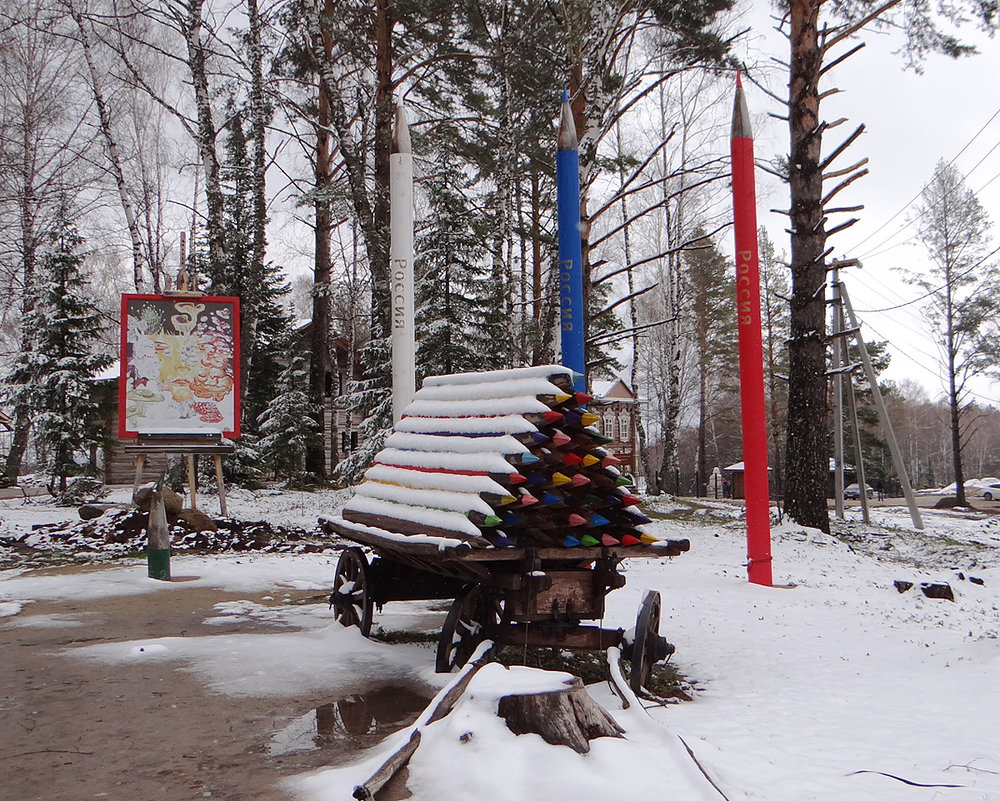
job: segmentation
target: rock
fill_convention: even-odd
[[[929,583],[925,582],[921,584],[921,590],[926,597],[930,598],[954,601],[954,594],[949,584],[945,583]]]
[[[174,520],[179,516],[183,508],[183,498],[167,486],[164,486],[161,491],[163,496],[164,507],[169,520]],[[144,512],[148,512],[153,492],[152,487],[144,486],[139,489],[134,495],[133,500],[137,507]]]
[[[969,575],[968,579],[971,583],[983,586],[985,582],[982,578]]]
[[[195,509],[182,509],[177,516],[177,520],[183,522],[193,531],[218,531],[218,526],[213,519],[199,510]]]
[[[899,593],[903,593],[907,591],[913,587],[913,582],[900,580],[893,581],[895,587]]]
[[[78,512],[81,519],[86,521],[96,519],[111,510],[123,510],[132,508],[126,504],[106,503],[99,503],[95,502],[85,504],[79,507]]]

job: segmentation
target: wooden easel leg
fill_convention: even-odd
[[[133,499],[137,492],[141,482],[145,459],[145,453],[140,453],[136,455],[135,468],[135,475],[133,489]]]
[[[220,503],[221,517],[228,517],[226,496],[225,492],[222,468],[222,463],[221,454],[214,454],[215,463],[215,467]]]
[[[193,511],[197,508],[196,503],[196,454],[187,454],[187,460],[188,476],[190,499],[190,507]]]

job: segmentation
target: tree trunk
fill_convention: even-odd
[[[964,506],[967,502],[964,484],[964,472],[962,463],[961,418],[959,391],[956,380],[956,351],[954,327],[954,312],[952,300],[952,279],[951,270],[947,270],[945,287],[946,299],[946,340],[949,382],[949,408],[952,450],[952,464],[956,488],[955,495],[957,503]]]
[[[498,715],[504,718],[509,729],[516,734],[535,733],[551,744],[568,746],[578,753],[584,754],[590,751],[589,741],[601,737],[611,737],[622,738],[623,731],[609,714],[590,697],[580,679],[574,677],[566,683],[566,689],[553,692],[504,696],[498,702]]]
[[[315,189],[314,270],[312,300],[312,318],[310,344],[310,401],[314,407],[314,418],[318,425],[319,436],[316,443],[309,445],[306,456],[306,469],[317,475],[326,476],[326,448],[325,405],[327,381],[331,368],[329,345],[330,317],[331,232],[332,218],[328,191],[331,183],[330,144],[330,106],[326,83],[321,78],[318,89],[318,108],[315,168]],[[325,31],[320,44],[328,58],[332,50],[332,41]],[[332,3],[328,0],[325,12],[332,13]]]
[[[830,531],[826,498],[829,464],[829,443],[826,365],[825,303],[825,237],[822,202],[821,145],[818,84],[822,65],[822,52],[816,30],[820,3],[816,0],[793,0],[790,7],[791,45],[789,122],[791,143],[790,163],[792,284],[786,477],[787,495],[786,507],[790,516],[800,524]]]
[[[375,175],[373,215],[369,246],[372,277],[372,329],[374,338],[389,336],[391,318],[389,276],[389,165],[392,142],[393,106],[392,87],[392,30],[395,22],[392,10],[392,0],[375,0],[376,17],[375,22],[376,65],[374,168]]]
[[[205,181],[206,213],[205,226],[208,240],[209,260],[214,275],[222,275],[226,266],[226,250],[224,216],[224,197],[221,185],[220,170],[216,149],[216,131],[213,121],[211,98],[206,69],[206,55],[202,34],[202,12],[203,0],[189,0],[185,30],[188,52],[188,61],[196,103],[197,131],[196,143],[201,160]]]
[[[266,198],[266,107],[264,94],[263,51],[261,39],[262,21],[257,0],[247,0],[247,11],[249,23],[247,41],[251,78],[250,98],[251,188],[252,218],[252,242],[248,281],[250,287],[262,286],[265,280],[266,232],[267,217]],[[240,334],[241,346],[241,395],[245,397],[249,382],[248,378],[253,366],[254,346],[256,342],[259,314],[255,304],[247,303],[241,306]]]
[[[91,86],[98,111],[101,133],[107,146],[111,170],[115,180],[132,245],[133,273],[133,282],[137,292],[143,292],[145,287],[143,264],[142,241],[132,201],[129,195],[119,153],[102,87],[100,76],[94,61],[89,37],[82,16],[71,4],[70,12],[77,25],[80,35],[80,41],[91,80]]]
[[[21,195],[19,202],[21,272],[23,281],[21,305],[22,320],[26,319],[34,307],[35,269],[39,244],[36,229],[36,219],[38,202],[35,191],[34,179],[35,175],[33,158],[34,152],[30,138],[29,125],[24,127],[23,158],[21,169]],[[27,446],[31,427],[31,410],[23,393],[15,403],[13,434],[4,469],[4,482],[10,485],[16,485]],[[28,326],[21,325],[20,348],[23,354],[34,350],[33,338]]]

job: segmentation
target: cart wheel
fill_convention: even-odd
[[[502,601],[480,584],[465,587],[457,597],[447,615],[438,642],[436,664],[436,673],[450,673],[454,668],[464,666],[479,644],[496,631],[502,616]]]
[[[359,547],[349,547],[342,552],[337,564],[333,591],[330,597],[330,603],[334,610],[335,619],[346,627],[357,626],[365,638],[369,635],[372,623],[373,605],[371,597],[367,557]]]
[[[657,591],[649,590],[644,598],[637,616],[634,639],[631,650],[631,669],[629,683],[633,692],[639,695],[650,678],[654,664],[673,653],[675,647],[668,643],[659,634],[659,629],[661,606],[660,596]]]

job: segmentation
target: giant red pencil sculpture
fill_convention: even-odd
[[[736,281],[742,425],[748,556],[748,577],[750,582],[767,586],[772,584],[767,438],[764,389],[755,186],[754,179],[754,148],[749,114],[739,74],[737,74],[731,137],[732,181],[736,259]]]

